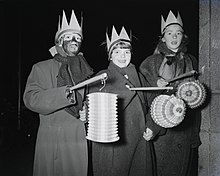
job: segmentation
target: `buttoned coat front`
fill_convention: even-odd
[[[144,176],[142,175],[152,176],[154,172],[153,169],[154,167],[152,158],[153,152],[151,146],[151,142],[147,142],[143,137],[143,134],[146,129],[145,109],[144,104],[145,103],[143,93],[141,92],[131,91],[125,86],[127,85],[131,87],[141,87],[140,77],[136,71],[135,67],[131,63],[128,68],[125,68],[125,75],[120,71],[121,69],[110,62],[108,69],[102,71],[97,74],[107,73],[108,78],[104,87],[101,92],[113,93],[118,95],[118,133],[120,138],[118,141],[111,143],[106,143],[92,142],[92,156],[93,164],[94,176]],[[98,84],[90,85],[90,92],[98,92],[102,85]]]

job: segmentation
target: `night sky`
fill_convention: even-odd
[[[161,15],[167,17],[169,10],[172,10],[176,15],[178,10],[183,20],[185,31],[190,39],[188,51],[196,57],[198,57],[198,21],[199,17],[198,0],[111,0],[61,0],[57,1],[53,0],[40,0],[36,1],[32,0],[27,1],[23,0],[6,0],[8,1],[0,0],[0,4],[1,26],[0,31],[4,41],[0,43],[0,47],[3,48],[3,55],[1,58],[1,92],[0,99],[6,99],[16,110],[20,101],[21,111],[23,110],[23,102],[22,97],[26,80],[33,64],[37,62],[51,58],[48,49],[54,45],[54,37],[57,30],[58,16],[62,14],[62,10],[65,10],[68,21],[71,14],[71,10],[74,9],[79,22],[81,13],[83,13],[83,31],[84,39],[81,50],[90,65],[97,71],[107,67],[108,64],[105,46],[99,46],[105,39],[106,27],[111,31],[112,25],[114,25],[119,33],[123,25],[128,32],[132,29],[133,39],[133,57],[132,62],[137,66],[148,56],[152,54],[159,38],[160,32]]]

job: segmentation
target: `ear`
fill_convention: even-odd
[[[165,42],[164,36],[161,40],[163,41],[161,42]]]
[[[63,37],[60,37],[58,40],[58,46],[62,47],[63,43]]]

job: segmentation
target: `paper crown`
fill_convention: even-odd
[[[61,36],[66,32],[73,31],[71,32],[77,33],[82,36],[82,16],[81,19],[81,27],[79,24],[75,15],[74,10],[72,10],[72,12],[69,24],[68,24],[66,16],[64,11],[63,10],[62,23],[60,20],[60,16],[59,18],[58,25],[58,29],[55,36],[55,41],[57,42],[60,37]]]
[[[179,11],[176,19],[175,15],[171,12],[173,11],[170,11],[167,17],[166,22],[163,17],[162,15],[161,18],[161,33],[163,33],[165,28],[169,25],[172,24],[178,24],[182,27],[183,27],[183,23],[179,13]]]
[[[116,32],[114,25],[112,28],[111,41],[109,38],[107,33],[106,32],[106,37],[107,49],[109,53],[111,49],[113,45],[114,45],[120,41],[124,41],[131,42],[131,40],[128,35],[124,27],[123,26],[120,33],[118,36],[117,30]]]

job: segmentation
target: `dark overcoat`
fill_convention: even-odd
[[[173,128],[165,129],[163,127],[164,132],[157,135],[154,141],[154,145],[156,156],[157,168],[158,176],[184,176],[189,175],[191,162],[191,158],[194,151],[193,149],[198,147],[201,144],[199,135],[201,119],[199,110],[192,110],[187,107],[185,118],[181,124]],[[155,54],[148,57],[141,63],[140,67],[140,71],[144,76],[151,86],[155,87],[159,78],[159,69],[164,58],[161,54]],[[181,63],[183,65],[182,69],[178,75],[188,72],[197,68],[196,63],[196,59],[192,55],[184,53]],[[148,102],[150,105],[155,97],[161,94],[174,94],[179,83],[183,81],[189,81],[195,78],[188,78],[180,81],[175,82],[170,86],[174,86],[174,91],[153,91],[148,94]],[[150,116],[150,112],[148,115]]]
[[[127,68],[121,69],[110,62],[108,69],[102,71],[97,74],[107,73],[108,78],[102,92],[114,93],[118,95],[118,121],[119,141],[111,143],[104,143],[92,142],[92,151],[93,166],[94,176],[142,176],[144,175],[149,176],[153,176],[153,170],[152,149],[151,142],[147,142],[143,137],[143,133],[146,129],[146,120],[144,106],[144,97],[142,92],[131,91],[125,86],[128,85],[131,87],[140,87],[141,85],[139,76],[135,69],[134,65],[130,64]],[[95,84],[90,86],[90,92],[97,92],[103,85],[99,84]],[[127,78],[123,75],[127,75]]]
[[[40,120],[36,143],[34,163],[34,176],[87,176],[88,160],[86,133],[84,123],[76,117],[74,117],[65,111],[64,107],[71,106],[71,102],[67,101],[65,92],[66,86],[57,87],[57,76],[61,64],[54,59],[48,59],[50,60],[43,61],[33,65],[31,72],[28,78],[23,98],[27,108],[39,114]],[[81,92],[83,97],[83,89],[79,92]]]

